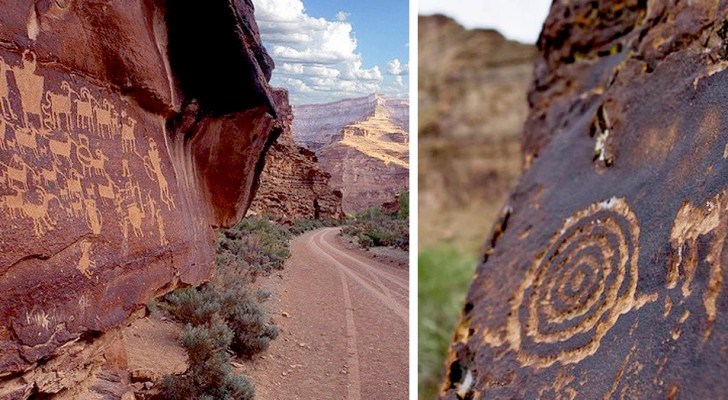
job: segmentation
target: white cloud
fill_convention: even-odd
[[[395,77],[395,82],[400,86],[404,86],[403,79],[404,78],[400,75],[399,75]]]
[[[254,0],[256,18],[264,45],[276,63],[271,85],[289,88],[291,102],[295,104],[332,101],[343,98],[363,96],[375,92],[382,92],[387,87],[399,87],[401,92],[406,94],[407,89],[397,83],[393,76],[385,77],[380,66],[364,67],[364,57],[357,50],[357,42],[352,25],[348,20],[349,14],[341,11],[335,15],[336,20],[330,20],[308,16],[302,0]],[[399,65],[400,71],[408,66]],[[385,68],[389,72],[391,68],[388,64]]]
[[[526,43],[535,43],[551,5],[552,0],[465,0],[453,1],[431,0],[419,0],[418,10],[420,14],[426,15],[441,13],[452,17],[467,28],[494,28],[508,38]]]
[[[402,65],[399,59],[394,59],[389,61],[387,66],[387,70],[389,74],[394,75],[405,75],[409,73],[409,64]]]

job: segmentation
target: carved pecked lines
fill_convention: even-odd
[[[639,247],[640,230],[636,218],[624,199],[613,198],[602,202],[595,203],[569,217],[559,231],[555,233],[543,252],[527,271],[510,303],[510,312],[505,326],[498,330],[483,330],[484,342],[492,346],[509,345],[522,365],[537,368],[546,368],[558,362],[564,364],[577,363],[596,352],[604,336],[614,325],[620,316],[656,299],[655,295],[647,297],[637,295]]]
[[[45,77],[37,72],[39,65],[34,53],[25,50],[19,62],[13,65],[0,56],[0,152],[0,189],[0,216],[12,220],[32,221],[32,232],[38,239],[55,230],[63,218],[84,222],[92,235],[100,235],[105,225],[104,214],[110,211],[118,214],[107,221],[117,221],[123,238],[122,249],[126,251],[131,237],[143,237],[145,229],[157,235],[161,245],[168,244],[161,206],[163,202],[170,211],[175,205],[163,169],[163,162],[155,140],[147,136],[146,154],[140,154],[136,131],[137,121],[124,110],[119,111],[111,100],[93,94],[87,87],[75,88],[67,81],[60,82],[58,91],[46,90]],[[79,248],[79,272],[88,277],[93,266],[91,242]],[[139,178],[145,178],[143,173],[133,174],[130,165],[136,165],[134,171],[143,170],[158,190],[146,189],[142,192]],[[109,149],[119,149],[112,161],[105,152]]]

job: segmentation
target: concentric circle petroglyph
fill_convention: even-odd
[[[566,364],[578,362],[596,352],[602,339],[622,315],[636,307],[635,297],[638,275],[638,253],[639,227],[635,216],[624,199],[613,199],[593,204],[568,218],[527,272],[512,301],[506,332],[511,348],[517,351],[518,360],[524,365],[540,368],[559,362]]]

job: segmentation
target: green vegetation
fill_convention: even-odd
[[[294,235],[299,235],[309,231],[325,227],[333,227],[341,225],[341,221],[333,219],[314,220],[312,219],[295,220],[292,225],[288,228],[290,232]]]
[[[255,398],[255,390],[252,384],[245,377],[233,375],[230,363],[231,356],[228,350],[233,337],[233,333],[225,322],[216,314],[211,319],[203,325],[195,326],[188,324],[179,338],[181,344],[188,354],[190,367],[184,374],[168,376],[163,379],[160,390],[162,398],[172,400],[203,399],[247,400]]]
[[[476,266],[476,257],[461,254],[451,246],[435,246],[420,252],[418,262],[418,282],[419,316],[418,329],[419,357],[418,386],[420,399],[432,399],[437,397],[438,386],[441,381],[445,357],[453,332]]]
[[[409,249],[409,192],[403,192],[399,194],[396,210],[386,210],[381,207],[372,207],[365,211],[354,216],[350,224],[342,229],[342,234],[355,238],[362,247],[367,248],[378,246],[396,247],[408,251]]]
[[[251,399],[254,395],[254,388],[246,378],[232,375],[230,363],[232,353],[247,359],[267,350],[271,341],[278,336],[278,327],[266,323],[266,314],[261,304],[270,296],[264,292],[250,293],[248,286],[257,276],[270,274],[273,270],[282,268],[285,261],[290,255],[289,242],[292,235],[288,229],[262,218],[246,218],[237,227],[222,231],[217,243],[216,271],[211,281],[196,288],[181,288],[165,296],[161,302],[155,302],[155,306],[167,311],[177,320],[187,325],[180,337],[180,342],[187,352],[190,366],[184,374],[165,377],[161,389],[162,397],[169,400],[186,399]]]

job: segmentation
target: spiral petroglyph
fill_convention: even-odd
[[[639,229],[636,218],[624,199],[613,199],[593,204],[568,218],[527,272],[510,305],[510,313],[506,328],[506,338],[511,348],[517,352],[517,358],[523,365],[539,368],[547,367],[557,362],[564,364],[576,363],[596,352],[602,339],[622,315],[637,307],[636,292],[638,275]]]

